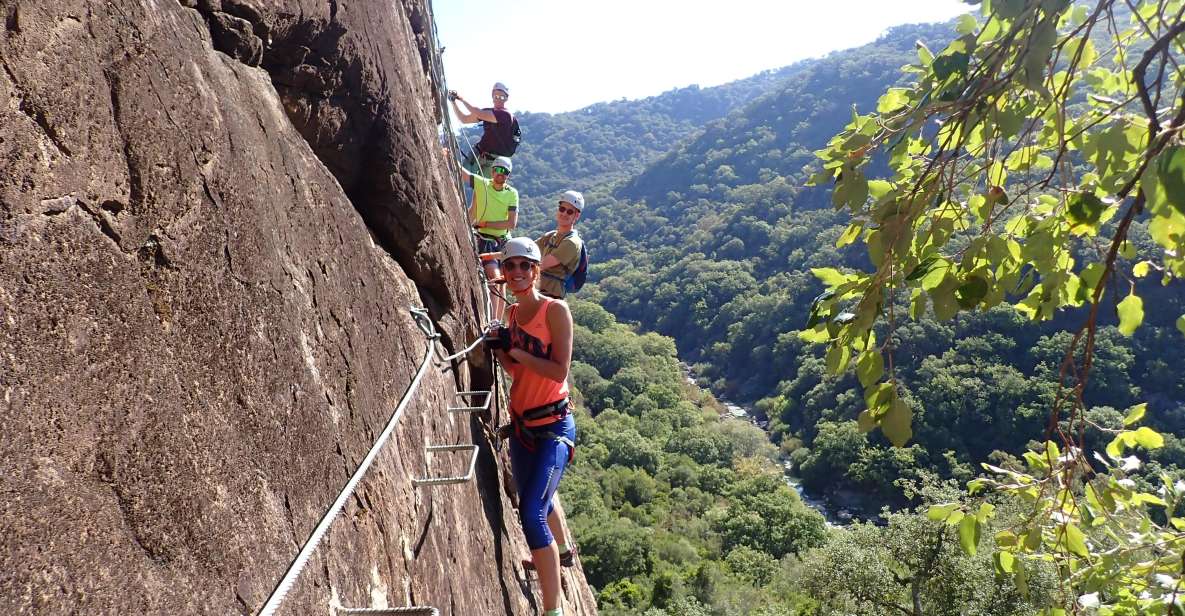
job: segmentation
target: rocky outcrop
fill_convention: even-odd
[[[438,140],[439,108],[429,70],[431,17],[423,0],[74,0],[0,1],[0,90],[8,99],[0,109],[0,381],[0,612],[7,614],[254,614],[382,428],[411,381],[427,344],[407,308],[425,306],[439,326],[445,348],[459,348],[477,335],[480,295],[458,196]],[[478,419],[443,412],[457,390],[487,385],[489,372],[475,354],[475,366],[429,372],[392,439],[335,524],[284,604],[283,614],[326,614],[334,601],[351,607],[433,605],[446,614],[531,614],[536,593],[517,561],[526,553],[501,468]],[[425,444],[479,443],[477,481],[416,490],[409,480],[428,471],[460,475],[463,459],[424,452]],[[596,613],[582,574],[566,573],[566,613]]]

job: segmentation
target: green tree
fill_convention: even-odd
[[[1147,408],[1140,404],[1125,412],[1124,426],[1098,460],[1107,472],[1097,474],[1081,445],[1086,428],[1087,396],[1097,360],[1106,365],[1100,319],[1114,319],[1122,336],[1133,336],[1145,322],[1147,290],[1139,282],[1154,270],[1166,286],[1185,276],[1185,151],[1180,130],[1185,123],[1185,2],[1103,0],[1088,6],[1065,0],[1001,0],[983,3],[983,20],[966,17],[958,23],[959,37],[936,53],[919,44],[918,62],[907,68],[912,83],[886,91],[872,114],[853,112],[851,122],[818,153],[823,167],[813,181],[833,184],[832,203],[852,213],[852,222],[836,244],[861,243],[872,268],[849,273],[834,267],[813,270],[828,288],[813,303],[806,339],[827,344],[827,367],[838,375],[854,364],[865,391],[860,427],[880,430],[896,446],[912,440],[916,406],[908,401],[892,360],[894,334],[877,336],[873,326],[884,321],[892,331],[905,300],[914,319],[931,311],[938,320],[1007,303],[1033,321],[1051,320],[1065,309],[1081,314],[1052,375],[1057,386],[1048,404],[1052,426],[1069,424],[1039,451],[1026,453],[1024,471],[990,467],[997,477],[973,482],[1016,496],[1032,508],[1026,524],[997,537],[1001,571],[1015,574],[1020,585],[1037,565],[1053,559],[1070,580],[1060,604],[1132,613],[1164,613],[1178,610],[1185,522],[1159,524],[1145,510],[1149,503],[1175,510],[1176,489],[1165,480],[1164,498],[1143,492],[1126,476],[1139,462],[1122,456],[1131,448],[1159,449],[1165,439],[1149,427],[1135,428]],[[930,511],[976,537],[985,516],[945,504]],[[1126,393],[1124,374],[1100,370],[1103,386],[1119,384],[1120,392],[1094,391],[1102,397]],[[1143,553],[1154,548],[1170,554],[1148,562]],[[887,175],[869,161],[887,158]],[[975,553],[974,542],[963,541],[965,551]],[[1185,314],[1175,319],[1185,335]]]

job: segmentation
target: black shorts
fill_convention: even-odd
[[[506,236],[498,238],[485,235],[477,232],[478,246],[478,253],[484,253],[501,252],[507,240]]]

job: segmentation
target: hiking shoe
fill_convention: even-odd
[[[570,568],[574,566],[574,557],[575,549],[570,549],[570,550],[560,553],[560,563],[562,567]],[[525,570],[534,572],[535,568],[533,561],[530,559],[524,559],[521,561]]]

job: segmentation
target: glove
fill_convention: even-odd
[[[485,346],[492,350],[496,350],[509,351],[511,347],[510,330],[503,326],[497,326],[490,329],[486,334],[484,341]]]
[[[504,424],[496,430],[495,434],[498,440],[508,439],[514,432],[514,428],[513,424]]]

